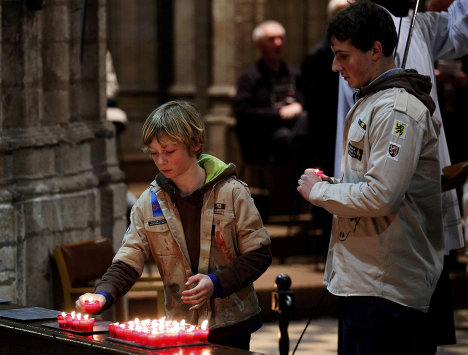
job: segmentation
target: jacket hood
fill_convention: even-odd
[[[204,169],[206,173],[206,177],[205,184],[197,190],[204,190],[208,189],[218,182],[220,181],[236,175],[236,167],[233,163],[226,164],[221,160],[215,157],[208,154],[201,154],[198,160],[198,164]],[[178,190],[174,183],[169,179],[165,177],[162,173],[158,173],[155,180],[162,188],[170,193],[176,193]]]
[[[385,76],[380,79],[375,80],[368,85],[360,89],[357,94],[359,98],[373,93],[391,88],[402,88],[420,100],[428,109],[432,116],[435,110],[435,104],[430,95],[432,85],[430,77],[428,76],[418,74],[416,70],[405,70],[401,70]]]

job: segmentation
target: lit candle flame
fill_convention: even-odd
[[[204,320],[201,325],[201,329],[204,330],[206,330],[208,325],[208,320]]]

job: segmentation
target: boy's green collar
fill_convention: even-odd
[[[207,175],[205,183],[207,183],[213,180],[223,172],[228,166],[228,165],[221,160],[211,155],[207,154],[201,154],[198,160],[198,164],[205,169]]]

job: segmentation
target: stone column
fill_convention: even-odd
[[[115,248],[119,247],[126,228],[126,187],[123,181],[125,176],[119,168],[115,140],[115,130],[111,123],[106,121],[106,100],[105,59],[107,48],[106,37],[106,3],[102,0],[88,2],[88,16],[86,24],[84,59],[82,77],[82,93],[86,106],[82,107],[83,119],[92,118],[93,122],[99,122],[93,125],[95,138],[91,143],[91,162],[93,170],[99,181],[99,192],[101,197],[100,206],[100,228],[103,236],[113,239]]]
[[[113,60],[120,88],[117,100],[118,106],[126,112],[128,117],[128,125],[121,137],[121,143],[126,155],[141,155],[140,139],[142,123],[149,114],[160,102],[158,96],[160,92],[160,59],[172,58],[172,49],[168,46],[159,46],[159,41],[166,43],[172,39],[166,34],[163,38],[159,38],[161,22],[173,21],[164,17],[171,17],[171,12],[160,14],[159,6],[171,7],[171,1],[123,0],[112,0],[107,3],[109,24],[108,33],[108,43]],[[172,71],[171,66],[166,64],[161,70],[167,73]]]
[[[5,241],[0,250],[6,256],[2,269],[2,286],[6,288],[13,301],[25,302],[27,269],[25,262],[27,237],[25,229],[35,221],[25,220],[24,207],[17,200],[30,198],[33,187],[32,181],[38,172],[32,172],[31,166],[26,161],[24,166],[19,163],[20,153],[32,153],[31,147],[44,139],[34,133],[34,127],[39,126],[42,115],[40,107],[42,95],[40,87],[42,66],[40,53],[42,34],[41,30],[42,20],[40,15],[36,16],[30,14],[23,2],[19,1],[2,2],[2,76],[2,136],[4,144],[2,148],[2,188],[1,199],[3,220],[2,233],[5,237]],[[46,162],[50,156],[46,151],[37,148],[35,157]],[[37,273],[42,273],[44,264],[40,262],[36,267]],[[39,293],[44,289],[40,288]]]
[[[1,8],[1,90],[2,95],[0,121],[2,135],[0,139],[0,291],[3,296],[24,305],[52,307],[52,280],[51,257],[53,248],[57,245],[91,238],[103,234],[111,238],[122,235],[125,230],[125,208],[125,188],[121,182],[123,178],[115,159],[114,129],[105,120],[104,66],[105,20],[105,2],[101,0],[88,1],[89,29],[85,57],[90,65],[79,63],[79,15],[80,1],[52,0],[46,2],[42,8],[36,11],[29,9],[23,0],[2,1]],[[105,211],[106,219],[100,220]]]
[[[235,93],[235,43],[234,43],[236,27],[235,20],[235,5],[236,1],[228,0],[219,0],[212,2],[212,84],[208,91],[208,95],[210,99],[210,112],[206,115],[207,131],[207,151],[210,152],[223,160],[227,160],[229,151],[226,143],[227,131],[232,128],[235,122],[231,114],[231,101]]]
[[[194,63],[196,38],[195,20],[195,6],[198,4],[194,1],[174,0],[174,19],[173,23],[174,33],[174,78],[172,86],[169,89],[169,94],[174,97],[183,97],[191,100],[195,94],[195,76],[194,71],[195,67]]]

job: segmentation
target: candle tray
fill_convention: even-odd
[[[184,344],[176,345],[158,346],[160,347],[154,346],[146,345],[131,341],[120,339],[119,338],[107,337],[107,341],[108,340],[125,344],[142,348],[153,350],[168,348],[183,347],[187,347],[204,345],[208,345],[210,343],[206,342],[188,343]]]
[[[88,334],[101,333],[108,332],[108,325],[112,323],[113,322],[101,320],[96,320],[94,325],[93,327],[93,331],[77,331],[79,330],[60,328],[58,321],[41,324],[43,326],[67,332],[78,334],[84,334],[82,335]]]

